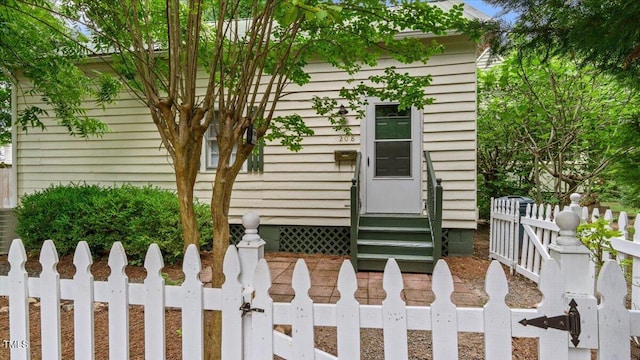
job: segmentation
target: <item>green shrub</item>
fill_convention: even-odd
[[[45,239],[53,239],[60,255],[72,254],[79,241],[86,240],[94,256],[103,256],[108,254],[114,241],[121,241],[131,264],[142,264],[148,247],[152,243],[157,243],[163,254],[166,262],[171,263],[181,259],[183,255],[182,231],[179,220],[179,208],[177,196],[174,192],[150,187],[137,187],[130,185],[124,185],[120,187],[102,187],[95,185],[85,185],[72,184],[53,186],[39,192],[24,196],[16,210],[18,222],[16,231],[22,239],[28,251],[38,251]],[[212,237],[211,215],[209,206],[201,203],[195,203],[195,210],[201,236],[201,246],[206,246]]]

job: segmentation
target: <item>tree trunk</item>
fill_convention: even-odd
[[[229,245],[230,234],[228,217],[231,194],[235,177],[229,168],[222,167],[217,170],[211,204],[213,224],[214,224],[213,239],[213,243],[212,280],[212,288],[220,288],[224,281],[224,276],[222,271],[224,256]],[[217,360],[221,359],[221,348],[222,314],[218,311],[214,311],[207,320],[207,330],[205,342],[205,360]]]
[[[183,231],[183,239],[185,251],[189,244],[194,244],[199,250],[199,234],[198,227],[193,200],[193,187],[189,187],[186,180],[180,176],[176,169],[176,179],[179,202],[180,219]]]
[[[536,202],[538,203],[542,203],[541,184],[540,172],[539,163],[539,159],[537,155],[535,155],[534,158],[534,179],[536,190]]]

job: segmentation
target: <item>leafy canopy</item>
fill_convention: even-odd
[[[513,26],[505,26],[502,30],[510,32],[512,37],[500,36],[494,37],[494,45],[515,45],[508,40],[515,38],[519,39],[518,45],[547,50],[549,54],[563,54],[577,58],[612,73],[621,74],[637,81],[640,74],[640,26],[637,21],[640,16],[640,2],[621,0],[592,0],[570,1],[546,0],[487,0],[488,3],[501,6],[506,10],[517,12],[520,16]]]
[[[4,74],[0,81],[0,87],[7,88],[12,84],[20,91],[24,91],[28,95],[40,97],[41,104],[33,103],[24,106],[17,115],[18,128],[25,131],[30,127],[45,128],[40,116],[52,111],[60,125],[64,126],[73,135],[84,137],[104,133],[108,129],[106,125],[97,119],[88,116],[83,104],[84,99],[95,98],[99,106],[103,106],[111,101],[120,88],[112,78],[84,72],[78,67],[85,57],[86,53],[84,45],[86,40],[80,32],[74,30],[58,16],[47,9],[52,5],[45,1],[40,1],[30,4],[20,1],[2,0],[0,6],[0,71]],[[5,138],[11,122],[3,122],[4,136]],[[27,85],[17,80],[24,76],[32,82]],[[2,111],[7,111],[4,103]]]
[[[467,23],[462,17],[462,5],[456,6],[448,13],[426,2],[384,1],[375,0],[334,2],[318,0],[262,1],[123,1],[117,2],[78,0],[60,1],[58,11],[65,17],[90,29],[92,49],[98,54],[111,54],[114,60],[114,69],[149,107],[164,97],[179,104],[188,104],[205,112],[204,125],[215,123],[211,108],[221,113],[231,109],[259,115],[256,119],[259,138],[269,132],[268,139],[277,139],[294,150],[300,149],[299,139],[312,133],[297,114],[290,114],[273,120],[276,101],[288,94],[283,90],[288,84],[305,85],[311,78],[304,68],[310,61],[322,60],[344,71],[350,76],[366,67],[377,65],[381,56],[389,56],[403,62],[426,62],[430,56],[442,50],[440,45],[414,37],[399,36],[403,30],[440,35],[448,31],[470,31]],[[415,106],[421,108],[431,102],[423,88],[431,82],[431,76],[410,76],[388,66],[384,74],[340,90],[340,95],[358,115],[363,116],[361,104],[364,96],[372,96],[399,101],[401,107]],[[335,99],[316,97],[313,107],[322,115],[327,115],[337,130],[346,129],[344,119],[335,113]],[[192,95],[194,63],[208,71],[209,81],[205,92],[196,96]],[[260,90],[257,82],[268,76],[274,77]],[[243,120],[235,118],[233,128]],[[165,141],[170,153],[174,146]],[[226,119],[223,113],[218,121]]]

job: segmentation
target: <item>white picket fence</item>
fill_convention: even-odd
[[[514,271],[538,283],[541,266],[549,257],[548,247],[558,237],[559,227],[554,221],[555,217],[560,211],[559,206],[552,206],[548,204],[529,204],[521,218],[519,212],[519,203],[515,200],[504,200],[492,199],[491,208],[490,251],[490,257],[508,266]],[[611,245],[618,253],[618,261],[625,258],[631,258],[631,304],[634,309],[640,309],[640,213],[634,221],[634,235],[629,237],[629,219],[626,212],[620,212],[616,223],[611,210],[606,210],[603,218],[609,222],[610,226],[623,232],[620,237],[611,239]],[[579,194],[572,194],[572,204],[568,208],[579,214],[582,222],[594,221],[602,216],[596,207],[589,214],[589,208],[578,206]],[[516,240],[522,237],[522,241]]]
[[[200,270],[200,259],[194,247],[188,248],[184,261],[185,282],[179,286],[165,285],[160,273],[163,264],[157,245],[149,248],[145,262],[148,275],[143,284],[129,283],[124,271],[127,260],[121,245],[114,244],[109,259],[111,274],[107,281],[94,281],[89,269],[92,262],[86,243],[79,243],[73,261],[78,270],[73,279],[60,279],[55,269],[58,258],[52,242],[45,243],[40,259],[43,269],[39,278],[28,278],[24,267],[26,254],[20,241],[13,241],[9,257],[11,268],[9,275],[0,277],[0,296],[10,296],[10,343],[30,342],[28,297],[41,298],[42,359],[60,359],[61,346],[60,323],[60,299],[66,299],[74,301],[75,359],[95,359],[93,314],[94,302],[108,302],[109,316],[109,359],[129,359],[129,334],[128,311],[130,305],[143,305],[145,321],[145,359],[164,359],[164,307],[182,308],[183,359],[201,359],[203,350],[203,311],[221,310],[223,314],[223,359],[273,359],[274,354],[289,359],[360,359],[360,328],[379,328],[384,330],[384,349],[386,359],[408,359],[407,330],[431,330],[433,359],[458,359],[457,332],[484,333],[486,359],[512,359],[512,337],[540,337],[540,359],[566,359],[571,351],[600,347],[600,353],[629,358],[629,345],[613,341],[596,341],[609,333],[613,337],[640,335],[640,312],[620,309],[620,299],[626,292],[624,277],[617,266],[606,266],[599,281],[599,290],[605,295],[598,309],[600,323],[583,323],[581,346],[577,350],[569,347],[568,333],[557,330],[545,330],[520,324],[520,320],[551,314],[564,314],[566,309],[563,275],[553,259],[542,270],[540,288],[545,300],[537,309],[509,309],[504,300],[509,288],[500,264],[494,261],[488,270],[485,289],[490,299],[483,308],[458,308],[449,300],[453,290],[453,280],[445,261],[438,262],[431,283],[436,300],[429,306],[408,306],[401,300],[402,278],[396,261],[388,260],[382,283],[388,298],[380,305],[361,305],[356,301],[357,279],[350,262],[345,261],[340,271],[338,282],[341,298],[336,304],[314,304],[308,295],[311,280],[304,260],[298,260],[294,272],[292,285],[297,295],[291,303],[273,303],[267,292],[272,284],[268,265],[264,259],[260,260],[254,274],[253,285],[255,292],[251,307],[265,312],[252,311],[243,319],[241,310],[243,287],[239,282],[241,261],[235,248],[230,246],[224,260],[224,272],[227,280],[221,289],[204,288],[198,277]],[[337,327],[337,356],[317,350],[314,345],[314,326]],[[29,348],[12,347],[10,359],[30,359]],[[292,338],[273,329],[276,324],[292,325]],[[620,316],[622,311],[623,322],[611,315]]]
[[[442,260],[437,263],[432,279],[432,289],[435,299],[430,306],[407,306],[401,297],[403,282],[397,263],[391,258],[387,263],[383,276],[383,288],[387,295],[381,305],[360,305],[354,296],[359,283],[350,262],[344,261],[339,273],[338,287],[341,297],[336,304],[314,303],[309,296],[311,284],[308,268],[303,260],[297,261],[292,277],[295,298],[289,303],[273,302],[269,294],[272,282],[268,264],[261,257],[263,242],[257,234],[258,219],[244,222],[246,233],[238,248],[230,246],[226,252],[223,267],[225,282],[221,288],[204,288],[198,276],[201,270],[200,256],[194,246],[188,247],[184,260],[185,281],[179,286],[165,284],[161,274],[163,263],[159,248],[154,244],[148,249],[144,264],[148,274],[143,283],[129,283],[124,270],[127,263],[126,255],[120,243],[114,243],[109,258],[110,275],[107,281],[94,281],[90,270],[92,258],[86,243],[81,241],[75,251],[74,264],[77,270],[72,279],[60,279],[55,267],[59,259],[52,241],[45,242],[40,257],[42,271],[39,277],[28,277],[25,267],[27,256],[21,240],[13,241],[8,257],[11,269],[7,276],[0,276],[0,296],[9,296],[9,343],[11,359],[30,359],[30,342],[28,297],[41,298],[41,359],[60,359],[62,347],[60,315],[60,300],[72,300],[74,305],[74,350],[76,359],[95,359],[95,354],[94,303],[108,303],[109,329],[100,329],[109,335],[109,359],[120,360],[129,359],[129,348],[138,345],[129,343],[129,308],[133,305],[144,305],[144,337],[145,359],[165,359],[165,307],[179,308],[182,312],[182,359],[201,359],[203,355],[203,316],[206,311],[222,311],[222,359],[273,359],[275,355],[288,359],[356,359],[361,357],[360,332],[362,328],[377,328],[383,331],[385,359],[408,359],[408,330],[422,330],[431,332],[433,360],[458,359],[458,332],[483,333],[485,359],[512,359],[512,337],[539,338],[539,359],[590,359],[590,349],[597,349],[601,359],[628,359],[630,355],[629,336],[640,336],[640,311],[625,309],[623,305],[626,289],[624,276],[615,262],[608,262],[600,273],[597,290],[602,296],[600,304],[584,285],[594,282],[585,271],[590,262],[587,254],[577,252],[572,246],[553,248],[561,256],[546,261],[539,274],[543,302],[535,309],[510,309],[505,302],[509,286],[499,262],[493,261],[486,276],[485,288],[490,300],[482,307],[457,307],[452,302],[453,280],[447,264]],[[552,317],[567,314],[571,300],[576,301],[580,316],[577,346],[572,342],[567,331],[535,327],[525,321],[545,316]],[[335,327],[337,334],[337,354],[330,354],[315,348],[314,331],[316,326]],[[292,325],[292,337],[274,330],[274,325]],[[578,216],[567,211],[563,217]]]

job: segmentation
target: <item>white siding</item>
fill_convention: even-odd
[[[339,88],[346,84],[347,76],[324,63],[310,63],[311,82],[303,87],[291,86],[286,90],[293,93],[278,104],[280,114],[299,113],[315,131],[315,136],[305,139],[301,152],[293,153],[276,143],[266,144],[264,159],[264,174],[241,173],[234,187],[231,215],[236,223],[248,209],[262,214],[262,224],[326,225],[349,226],[349,190],[354,168],[349,164],[338,165],[334,161],[334,150],[360,150],[360,124],[349,114],[355,142],[341,142],[339,133],[334,132],[326,119],[315,114],[311,107],[311,95],[337,97]],[[107,185],[129,182],[138,185],[150,184],[175,189],[172,167],[146,108],[130,94],[125,94],[104,112],[100,109],[91,109],[89,115],[102,118],[113,130],[99,139],[82,140],[67,136],[65,128],[55,125],[47,118],[48,129],[44,132],[34,129],[18,135],[18,194],[28,193],[48,187],[52,183],[86,182]],[[427,91],[437,100],[424,110],[424,148],[431,151],[438,177],[443,178],[444,194],[444,228],[475,228],[476,200],[476,133],[475,45],[459,35],[445,39],[445,53],[433,57],[428,65],[395,65],[413,74],[433,74],[433,84]],[[209,203],[214,172],[200,173],[196,187],[196,197]],[[22,95],[17,103],[39,103],[39,98]],[[363,79],[372,74],[379,73],[381,69],[365,69],[358,76]],[[381,67],[395,64],[390,59],[382,59]],[[206,84],[206,74],[202,73],[201,87]]]

